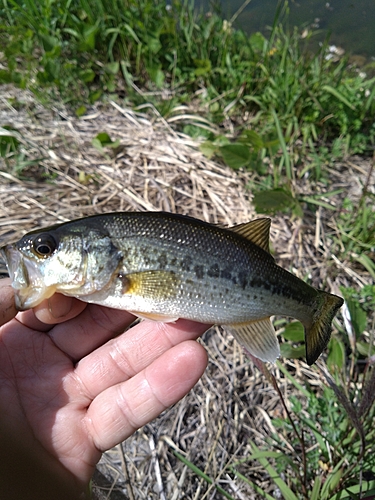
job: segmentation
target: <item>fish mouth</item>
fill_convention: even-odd
[[[45,286],[42,274],[37,263],[24,257],[20,251],[13,245],[6,245],[0,249],[0,253],[5,260],[15,293],[15,304],[17,309],[21,311],[34,307],[53,294],[55,290],[54,287],[49,287]]]

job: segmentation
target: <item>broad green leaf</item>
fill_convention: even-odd
[[[86,112],[87,110],[86,106],[82,105],[78,107],[75,112],[76,116],[79,117],[83,116]]]
[[[0,69],[0,84],[10,83],[13,81],[12,74],[10,71],[2,69]]]
[[[103,148],[106,147],[115,148],[119,146],[120,142],[118,139],[114,141],[113,142],[109,135],[105,132],[101,132],[96,135],[96,136],[92,141],[92,143],[99,151],[104,152]]]
[[[45,52],[51,52],[55,49],[60,46],[60,42],[58,38],[49,35],[43,34],[39,34],[39,37],[42,43],[43,48]]]
[[[253,130],[244,130],[239,139],[239,142],[247,144],[252,146],[257,150],[259,150],[265,147],[265,145],[260,135],[258,134]]]
[[[282,336],[287,340],[289,340],[295,342],[299,342],[304,341],[304,329],[302,324],[298,321],[293,321],[287,325],[282,333]]]
[[[79,72],[79,77],[83,82],[88,83],[92,82],[93,81],[95,77],[95,73],[94,71],[90,69],[86,69]]]
[[[108,133],[104,132],[103,132],[96,134],[96,140],[97,138],[100,142],[102,146],[105,146],[112,143],[113,142]]]
[[[89,99],[90,103],[94,103],[95,102],[99,99],[100,99],[101,95],[102,95],[102,91],[100,90],[96,90],[98,91],[91,92],[89,95]]]
[[[256,32],[251,35],[249,39],[250,45],[254,52],[262,52],[265,45],[266,44],[268,43],[266,39],[262,33],[258,32]]]
[[[217,152],[218,148],[212,141],[204,141],[204,142],[200,144],[199,148],[202,153],[209,159],[211,159],[216,152]]]
[[[367,315],[365,311],[361,307],[358,301],[354,299],[348,297],[346,299],[346,303],[348,307],[351,319],[352,324],[356,334],[357,338],[361,335],[366,328],[367,324]]]
[[[375,351],[375,347],[368,343],[362,341],[358,341],[357,343],[356,341],[356,348],[360,355],[367,357],[374,355]]]
[[[149,67],[148,70],[149,75],[151,80],[154,82],[157,87],[158,88],[162,88],[165,78],[165,76],[163,72],[160,67]]]
[[[115,75],[118,73],[119,69],[119,62],[110,62],[105,65],[104,68],[105,71],[110,74]]]
[[[330,371],[337,371],[335,372],[341,371],[345,363],[345,348],[344,343],[334,337],[332,337],[330,341],[329,348],[329,352],[327,360],[327,364]]]
[[[248,147],[241,144],[236,143],[232,144],[225,145],[220,147],[219,150],[226,164],[232,168],[238,169],[244,166],[249,162],[250,158],[250,152]]]
[[[275,189],[262,191],[255,193],[253,201],[255,205],[256,211],[262,213],[274,213],[278,211],[283,211],[287,209],[293,209],[296,205],[296,200],[290,192],[282,188],[277,188]]]
[[[299,359],[305,357],[306,350],[305,345],[303,345],[295,347],[288,343],[282,343],[280,346],[280,351],[282,356],[289,359]]]
[[[51,81],[56,80],[58,79],[60,72],[60,61],[57,59],[49,59],[46,64],[45,67],[46,72],[47,72],[51,79]]]
[[[212,67],[211,62],[209,59],[194,59],[194,63],[196,67],[195,71],[194,72],[196,76],[202,76],[207,74],[211,71]]]
[[[157,54],[160,50],[162,47],[161,43],[159,39],[160,38],[152,37],[154,36],[149,36],[147,39],[147,47],[149,51],[153,54]]]

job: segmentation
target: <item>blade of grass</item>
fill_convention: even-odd
[[[278,117],[274,108],[272,108],[271,111],[272,116],[275,123],[276,128],[279,141],[283,152],[283,156],[285,164],[286,174],[289,181],[292,181],[293,177],[293,173],[291,167],[290,158],[287,149],[285,140]]]
[[[226,498],[230,500],[236,500],[220,486],[216,484],[215,483],[211,478],[200,469],[182,455],[178,452],[176,450],[172,450],[174,455],[183,463],[192,470],[192,471],[209,484],[213,485],[217,490],[220,493]]]
[[[274,497],[270,495],[267,493],[253,482],[247,478],[239,472],[234,468],[232,470],[235,475],[240,479],[248,484],[253,488],[256,493],[258,493],[268,500],[274,500]]]
[[[285,376],[285,377],[289,379],[293,384],[300,392],[302,394],[307,398],[310,398],[310,394],[302,385],[297,382],[294,378],[282,364],[278,361],[276,361],[276,364],[278,368]]]
[[[259,457],[258,460],[268,473],[270,477],[274,482],[281,492],[285,499],[290,500],[298,500],[298,499],[291,489],[287,485],[277,472],[271,465],[266,457]],[[254,452],[260,453],[260,451],[253,442],[251,446]]]
[[[330,93],[331,94],[347,106],[354,111],[356,108],[339,92],[334,88],[328,85],[324,85],[322,88],[322,90],[324,90]]]

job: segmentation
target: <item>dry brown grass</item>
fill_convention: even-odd
[[[248,186],[251,174],[242,172],[236,173],[205,159],[192,139],[176,132],[156,113],[141,114],[121,107],[115,103],[95,106],[87,115],[79,119],[72,116],[61,106],[48,109],[37,103],[32,95],[4,86],[0,96],[0,125],[11,125],[17,132],[27,166],[20,171],[12,159],[0,167],[0,245],[15,240],[26,231],[57,222],[106,211],[139,210],[164,210],[191,215],[215,223],[233,224],[251,220],[255,215]],[[179,403],[120,445],[106,453],[98,466],[96,494],[98,498],[190,500],[223,498],[174,456],[173,449],[178,450],[238,500],[259,498],[250,487],[229,473],[228,466],[250,455],[252,440],[260,447],[274,430],[270,416],[285,416],[276,393],[233,340],[216,327],[204,335],[203,342],[209,353],[210,362],[205,374],[192,391]],[[313,213],[307,213],[303,221],[282,216],[273,221],[271,239],[279,263],[302,277],[309,276],[315,284],[337,293],[339,284],[362,284],[369,281],[366,272],[331,257],[328,234],[337,232],[334,213],[320,209]],[[278,493],[263,468],[256,462],[244,462],[238,469],[276,497]],[[316,385],[321,383],[318,372],[299,361],[284,361],[300,378]],[[113,140],[119,139],[120,146],[102,153],[93,147],[92,140],[99,132],[107,132]],[[362,165],[346,163],[332,172],[332,182],[343,185],[342,170],[346,171],[346,178],[355,171],[352,179],[358,179]],[[294,390],[278,370],[273,368],[282,392],[287,396]],[[281,436],[286,450],[290,447],[287,436]],[[349,181],[346,187],[355,186],[355,182]],[[12,104],[14,96],[18,105]]]

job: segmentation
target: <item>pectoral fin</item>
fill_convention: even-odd
[[[149,270],[151,271],[146,271],[127,274],[121,274],[121,278],[123,285],[123,294],[132,294],[147,298],[151,298],[157,300],[164,300],[174,296],[178,293],[180,282],[180,278],[173,272],[169,271]]]
[[[226,329],[235,337],[235,339],[253,355],[263,361],[268,361],[274,363],[280,355],[280,347],[273,327],[269,317],[248,323],[225,325]]]

